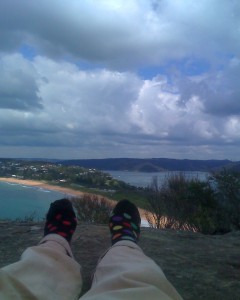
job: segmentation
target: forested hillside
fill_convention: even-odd
[[[182,160],[178,159],[158,158],[144,159],[122,158],[113,158],[111,159],[88,159],[72,160],[68,160],[60,161],[61,164],[66,165],[76,165],[88,168],[95,168],[101,170],[121,170],[136,171],[147,172],[170,171],[200,171],[207,172],[220,169],[224,167],[229,167],[236,164],[229,160],[192,160],[184,159]]]

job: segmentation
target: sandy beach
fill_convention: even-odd
[[[0,182],[6,182],[29,186],[41,188],[46,190],[50,190],[59,192],[65,194],[69,196],[69,195],[74,197],[81,196],[84,194],[83,192],[68,188],[61,187],[57,186],[51,185],[42,181],[30,180],[26,180],[14,178],[2,178],[4,177],[0,178]]]
[[[87,193],[85,192],[78,191],[70,188],[68,188],[56,186],[46,183],[42,181],[30,180],[25,180],[16,178],[12,178],[0,177],[0,182],[7,182],[12,183],[29,186],[41,188],[46,190],[50,190],[55,191],[62,193],[66,195],[66,197],[80,197]],[[143,209],[139,208],[138,207],[142,220],[142,221],[146,223],[145,211]],[[116,201],[112,200],[113,199],[106,198],[111,204],[115,205]]]

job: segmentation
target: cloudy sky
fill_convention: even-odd
[[[223,159],[240,160],[240,0],[234,0],[84,0],[20,0],[0,0],[0,157],[84,158],[131,157],[147,158],[156,157],[202,159]]]

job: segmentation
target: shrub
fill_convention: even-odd
[[[106,224],[109,222],[109,218],[112,210],[112,205],[106,198],[91,194],[85,194],[81,197],[77,198],[72,198],[71,200],[76,212],[77,218],[80,222]]]
[[[203,182],[196,180],[190,180],[188,187],[188,193],[189,201],[194,208],[191,214],[187,218],[189,223],[198,231],[205,234],[211,234],[215,232],[217,228],[217,216],[216,212],[218,211],[218,204],[214,196],[214,192],[211,187],[208,181],[207,182]]]
[[[157,177],[153,177],[153,178],[152,182],[150,186],[147,190],[147,208],[146,206],[145,216],[148,222],[150,227],[157,228],[161,228],[163,227],[164,219],[164,205],[163,194],[161,189],[158,184]]]
[[[193,214],[195,210],[195,204],[190,200],[189,193],[189,182],[185,176],[181,173],[167,177],[164,185],[162,189],[163,189],[165,204],[165,214],[167,218],[172,220],[170,224],[169,223],[169,228],[173,227],[179,229],[188,229],[192,227],[192,224],[189,223],[189,216]]]
[[[202,182],[197,179],[188,179],[181,173],[166,178],[164,183],[160,188],[157,182],[157,178],[154,178],[148,190],[147,200],[149,213],[146,213],[146,217],[151,227],[162,228],[171,228],[183,230],[199,231],[203,233],[213,233],[216,229],[216,224],[215,211],[217,207],[217,203],[215,200],[213,190],[208,182]]]
[[[33,211],[33,212],[26,215],[24,217],[16,218],[15,221],[20,222],[32,222],[39,221],[40,219],[36,211]]]
[[[213,187],[216,200],[219,206],[218,215],[219,227],[219,231],[226,232],[232,230],[240,230],[240,172],[232,171],[225,169],[217,173],[212,173],[211,179]]]

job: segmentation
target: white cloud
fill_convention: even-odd
[[[68,63],[57,63],[45,58],[38,57],[34,62],[35,67],[36,67],[44,80],[41,81],[39,89],[47,114],[55,116],[55,121],[62,129],[69,128],[86,132],[93,132],[96,130],[101,132],[108,131],[120,131],[127,130],[128,125],[125,121],[129,106],[136,98],[139,86],[141,82],[136,76],[130,73],[125,73],[113,72],[105,70],[87,71],[78,70],[75,66]]]
[[[240,142],[240,117],[233,116],[233,117],[228,118],[228,119],[225,124],[225,135],[222,137],[225,138],[227,142],[233,143],[236,142]]]
[[[130,66],[135,67],[142,65],[154,64],[158,65],[174,59],[185,58],[189,56],[199,56],[219,63],[219,55],[232,54],[239,54],[240,46],[239,42],[240,20],[239,16],[240,8],[238,1],[220,1],[214,0],[210,1],[204,0],[196,2],[191,0],[179,1],[172,1],[164,0],[159,2],[146,0],[129,2],[123,1],[70,1],[64,0],[60,2],[56,0],[49,1],[45,0],[40,1],[22,0],[22,2],[2,0],[0,6],[0,26],[5,34],[1,40],[0,48],[14,50],[22,43],[28,43],[44,53],[52,57],[62,57],[68,55],[91,62],[103,63],[109,67],[125,69]]]
[[[212,71],[198,78],[187,78],[183,76],[176,80],[176,84],[178,87],[181,98],[180,102],[184,104],[188,102],[191,97],[195,95],[199,97],[204,104],[204,108],[205,112],[214,115],[224,116],[233,115],[240,115],[240,104],[239,100],[240,94],[240,89],[238,81],[240,74],[240,64],[238,58],[232,58],[226,66],[222,70]]]
[[[34,80],[34,86],[37,91],[42,105],[41,109],[31,111],[27,108],[20,110],[17,104],[10,109],[0,110],[1,118],[2,137],[3,143],[14,145],[23,144],[45,146],[63,146],[67,147],[84,145],[101,147],[101,143],[111,146],[122,144],[129,145],[142,143],[159,145],[163,143],[196,144],[226,141],[228,136],[232,139],[236,138],[238,123],[238,117],[226,120],[218,116],[210,118],[205,108],[206,101],[199,96],[192,96],[182,105],[180,101],[180,94],[177,87],[169,83],[165,77],[157,77],[150,80],[144,80],[131,73],[102,70],[79,70],[75,65],[64,62],[56,62],[47,58],[38,56],[31,62],[17,55],[18,62],[21,66],[23,75],[30,70],[35,74]],[[5,88],[10,90],[12,82],[5,82]],[[17,58],[15,54],[6,58],[11,61]],[[9,68],[9,75],[6,71],[6,76],[10,75],[13,69]],[[1,60],[6,61],[4,55]],[[196,95],[199,91],[195,89]]]
[[[12,55],[7,55],[0,57],[1,74],[0,87],[0,108],[16,109],[23,110],[27,110],[38,109],[42,107],[41,103],[41,99],[38,94],[38,88],[35,80],[37,76],[36,71],[31,63],[24,59],[18,54]]]
[[[15,147],[21,146],[22,153],[31,153],[31,148],[38,157],[39,146],[43,155],[65,157],[111,157],[118,156],[141,157],[158,156],[203,158],[212,156],[222,158],[227,156],[238,157],[240,111],[240,90],[238,80],[240,73],[240,5],[238,1],[203,0],[198,2],[190,0],[162,1],[145,0],[121,1],[65,0],[61,1],[4,0],[0,1],[0,123],[1,143],[7,153],[11,153],[8,146]],[[152,76],[145,73],[154,66],[155,68]],[[142,73],[138,75],[140,68]]]

